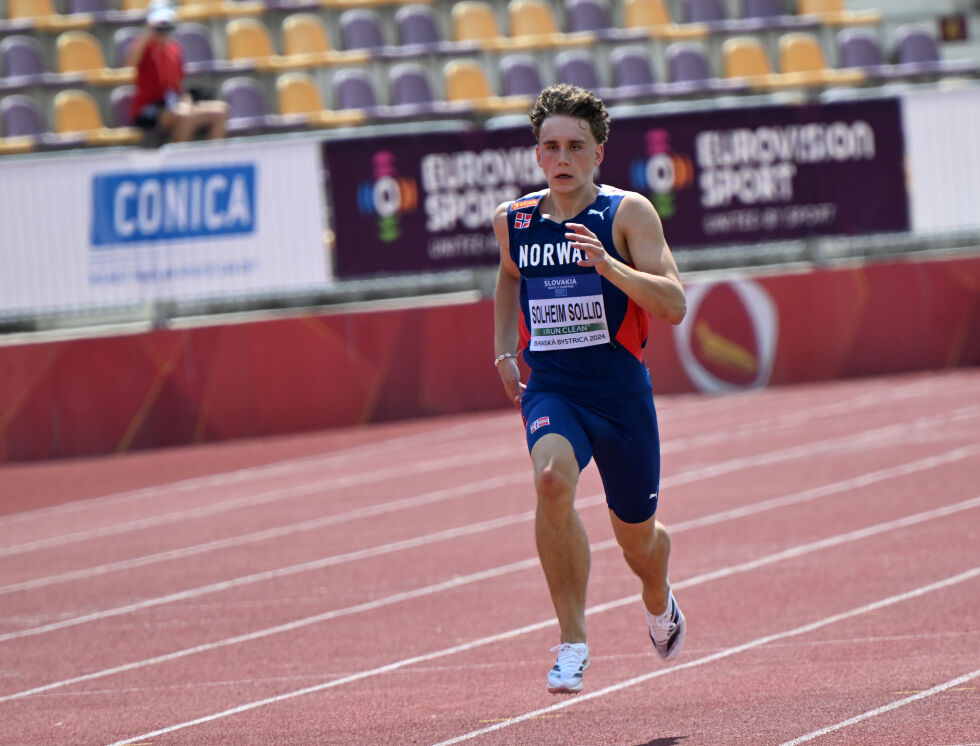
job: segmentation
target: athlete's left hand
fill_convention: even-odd
[[[571,247],[579,249],[587,257],[577,262],[579,266],[593,266],[601,274],[605,266],[612,261],[612,257],[608,254],[600,240],[592,231],[582,224],[572,223],[566,223],[566,227],[570,230],[565,235]]]

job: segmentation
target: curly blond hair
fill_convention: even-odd
[[[592,92],[573,85],[560,83],[548,87],[541,92],[529,114],[533,134],[538,140],[541,126],[545,119],[554,115],[564,115],[584,119],[588,124],[598,144],[602,144],[608,139],[610,124],[609,116],[602,100]]]

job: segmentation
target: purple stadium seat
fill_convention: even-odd
[[[658,83],[651,58],[646,48],[640,45],[619,46],[610,53],[610,62],[612,67],[613,87],[605,95],[609,97],[622,99],[649,98],[662,95],[664,91],[662,84]]]
[[[377,109],[380,103],[376,82],[372,74],[364,68],[342,68],[333,75],[334,108],[339,110],[354,109]]]
[[[979,65],[973,60],[943,60],[936,37],[932,31],[926,28],[912,24],[899,27],[895,32],[896,60],[899,67],[908,74],[916,73],[926,75],[976,75]]]
[[[614,85],[617,87],[650,85],[656,82],[652,61],[646,49],[642,46],[626,46],[613,50],[610,56],[612,66]]]
[[[180,44],[183,50],[185,65],[207,65],[216,61],[210,33],[206,27],[198,23],[183,23],[175,32],[175,38]]]
[[[266,104],[264,92],[259,82],[252,78],[244,76],[228,77],[222,82],[219,93],[220,98],[229,105],[229,116],[227,124],[227,132],[232,135],[241,134],[252,134],[289,129],[300,129],[302,125],[296,124],[287,125],[278,117],[270,112]]]
[[[781,0],[742,0],[742,18],[778,18],[786,15],[784,4]]]
[[[747,33],[757,31],[795,29],[818,26],[819,22],[812,18],[787,14],[782,0],[742,0],[740,18],[729,18],[724,0],[684,0],[684,13],[687,21],[706,25],[709,30],[730,33]]]
[[[37,86],[50,86],[55,87],[82,82],[82,75],[73,73],[62,75],[47,71],[44,59],[43,47],[35,37],[24,35],[14,35],[4,38],[0,43],[0,92],[20,91]]]
[[[427,105],[433,104],[436,100],[431,81],[425,67],[416,63],[402,63],[397,65],[393,65],[389,71],[389,79],[392,104],[396,106]]]
[[[107,0],[68,0],[67,7],[69,14],[78,14],[82,13],[91,15],[97,24],[117,25],[138,24],[146,16],[146,11],[141,9],[123,10],[116,9],[119,3],[110,4]]]
[[[630,39],[639,40],[645,38],[647,33],[645,29],[625,29],[616,27],[613,18],[612,9],[608,0],[566,0],[565,6],[567,23],[567,31],[572,32],[592,32],[599,40],[613,40],[626,41]]]
[[[879,81],[906,78],[929,77],[949,75],[975,75],[978,70],[977,64],[971,60],[948,61],[940,59],[938,44],[934,36],[926,29],[910,25],[901,27],[895,33],[897,64],[888,64],[876,31],[869,28],[859,27],[842,29],[837,36],[839,63],[840,68],[860,68],[870,79]]]
[[[116,67],[121,67],[125,66],[126,55],[131,44],[135,42],[144,32],[143,27],[129,26],[125,26],[116,30],[112,35],[112,41],[113,55],[112,64]]]
[[[213,46],[211,33],[206,26],[199,23],[187,22],[179,25],[174,32],[174,36],[182,48],[184,54],[185,72],[189,75],[197,74],[218,73],[228,74],[249,72],[254,70],[254,63],[243,60],[230,61],[216,59]]]
[[[422,45],[434,48],[447,40],[442,31],[438,16],[430,5],[413,4],[401,7],[395,14],[395,25],[398,44],[403,46],[410,45]]]
[[[340,15],[339,23],[343,50],[350,50],[361,49],[373,51],[381,50],[386,44],[382,18],[375,10],[359,8],[345,11]]]
[[[44,149],[61,149],[75,147],[83,144],[84,138],[81,134],[59,136],[48,131],[43,121],[36,101],[30,96],[17,94],[0,98],[0,137],[33,137],[36,145]]]
[[[578,86],[587,90],[597,91],[602,88],[595,60],[594,54],[585,50],[568,50],[558,54],[555,59],[556,77],[556,82],[562,82]]]
[[[905,25],[896,30],[895,34],[896,52],[896,62],[900,64],[912,64],[933,63],[940,59],[938,45],[935,37],[929,31],[919,26]]]
[[[135,93],[135,87],[131,85],[114,87],[110,95],[110,108],[111,118],[109,122],[109,126],[117,127],[128,126],[131,124],[131,116],[130,112],[132,99]]]
[[[870,28],[862,27],[843,28],[837,35],[839,68],[861,68],[871,79],[894,77],[895,73],[885,61],[884,54],[876,31]]]
[[[500,67],[503,95],[509,96],[522,95],[537,96],[545,86],[540,69],[541,65],[533,56],[521,54],[505,55],[500,62]]]
[[[724,6],[721,0],[684,0],[684,16],[688,22],[694,23],[713,24],[719,22],[723,22],[728,20],[728,16]]]
[[[14,35],[3,39],[0,43],[0,69],[5,79],[20,78],[20,85],[33,85],[41,82],[43,75],[46,71],[41,43],[36,39],[25,35]]]
[[[718,78],[712,74],[708,53],[701,44],[690,42],[677,42],[668,46],[665,55],[669,80],[669,91],[675,95],[692,94],[707,92],[716,93],[746,90],[748,86],[737,80]]]
[[[670,45],[665,53],[669,77],[672,82],[699,83],[709,81],[712,76],[706,51],[701,45],[692,43],[675,43]]]
[[[33,98],[23,95],[11,95],[0,100],[0,135],[6,137],[39,136],[45,132],[37,106]]]
[[[571,32],[596,31],[604,31],[613,28],[612,11],[608,0],[566,0],[567,30]]]
[[[415,118],[426,117],[459,116],[473,112],[472,106],[456,102],[446,102],[436,98],[428,70],[424,65],[412,62],[406,62],[393,65],[389,68],[388,74],[392,105],[388,108],[390,116]]]

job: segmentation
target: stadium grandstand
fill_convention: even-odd
[[[528,140],[526,112],[541,86],[564,81],[597,90],[609,104],[615,128],[672,121],[711,129],[695,141],[702,147],[727,119],[746,122],[717,141],[725,153],[748,133],[763,134],[751,146],[765,149],[767,132],[790,132],[786,112],[899,100],[944,100],[965,117],[974,116],[980,56],[980,4],[973,0],[643,0],[484,0],[418,2],[319,0],[184,0],[175,7],[189,86],[229,104],[226,141],[163,146],[129,120],[135,70],[124,66],[128,46],[138,37],[150,6],[141,0],[0,0],[0,189],[8,208],[0,230],[4,266],[21,268],[8,279],[0,321],[7,333],[132,320],[162,324],[172,317],[242,310],[272,309],[461,291],[490,292],[496,270],[487,214],[447,238],[412,220],[405,207],[476,212],[531,185],[487,185],[476,202],[421,188],[429,172],[395,178],[395,203],[379,184],[400,165],[375,162],[375,187],[331,170],[351,148],[381,153],[385,143],[444,143],[457,169],[470,146],[502,152]],[[124,188],[113,193],[116,216],[75,214],[99,202],[97,186],[113,187],[93,172],[181,168],[301,144],[324,157],[313,175],[285,170],[281,177],[320,194],[304,203],[314,212],[322,261],[304,259],[307,281],[278,281],[276,267],[252,284],[209,280],[182,258],[152,256],[152,245],[190,246],[196,234],[152,230],[155,188],[163,205],[193,213],[196,190],[220,181],[138,181],[129,209]],[[670,153],[675,190],[648,183],[665,175],[657,166],[613,153],[611,173],[631,173],[633,188],[644,183],[662,215],[681,269],[687,272],[790,262],[820,264],[846,258],[931,250],[974,250],[978,231],[969,218],[914,217],[930,207],[911,206],[912,220],[849,220],[819,222],[804,206],[780,230],[730,230],[733,221],[777,220],[776,215],[701,215],[701,230],[674,230],[672,212],[685,202],[683,177],[698,181],[705,209],[713,198],[748,206],[766,201],[759,184],[778,190],[789,169],[808,181],[803,163],[776,163],[766,153],[754,171],[707,171],[701,153]],[[381,249],[409,241],[429,243],[413,262],[405,249],[371,263],[356,260],[365,223],[344,228],[376,210]],[[78,195],[50,188],[45,179],[85,172]],[[89,258],[64,262],[57,255],[74,244]],[[271,179],[273,169],[264,163],[246,179]],[[781,112],[772,123],[749,114],[768,108]],[[909,116],[904,112],[905,166],[910,159]],[[127,293],[126,273],[142,276],[141,288]],[[81,282],[89,288],[75,293],[46,292]],[[437,157],[419,152],[411,157],[434,169]],[[115,256],[113,246],[128,245],[128,260]],[[169,261],[164,278],[144,279]],[[951,190],[971,188],[952,179],[945,184]]]

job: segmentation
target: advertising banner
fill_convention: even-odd
[[[393,136],[380,140],[331,141],[324,144],[324,157],[330,180],[334,231],[336,238],[335,270],[337,277],[432,270],[494,264],[499,254],[492,227],[492,215],[497,205],[544,186],[544,180],[536,163],[533,138],[528,127],[521,129]]]
[[[717,245],[797,238],[813,235],[860,234],[909,230],[909,214],[904,167],[904,151],[899,102],[896,98],[807,106],[782,106],[689,113],[654,119],[624,119],[614,122],[600,176],[603,181],[647,195],[661,214],[668,242],[674,247]]]
[[[203,147],[64,156],[0,164],[0,216],[0,314],[42,314],[46,311],[83,310],[111,306],[131,306],[157,300],[182,300],[322,287],[331,277],[323,240],[322,182],[315,141],[264,143],[261,148],[231,143]]]
[[[980,87],[970,86],[961,88],[935,88],[912,90],[903,95],[903,120],[908,156],[908,189],[910,194],[912,230],[919,232],[980,228],[980,211],[978,207],[980,192]]]
[[[669,243],[675,247],[694,247],[784,239],[812,235],[853,234],[908,230],[909,221],[899,100],[890,99],[822,105],[733,109],[614,120],[597,180],[647,195],[661,214]],[[505,130],[398,136],[379,141],[330,142],[324,145],[324,159],[330,176],[336,244],[336,274],[342,276],[435,270],[497,263],[497,247],[490,220],[496,205],[545,186],[535,158],[533,137],[528,126]]]

